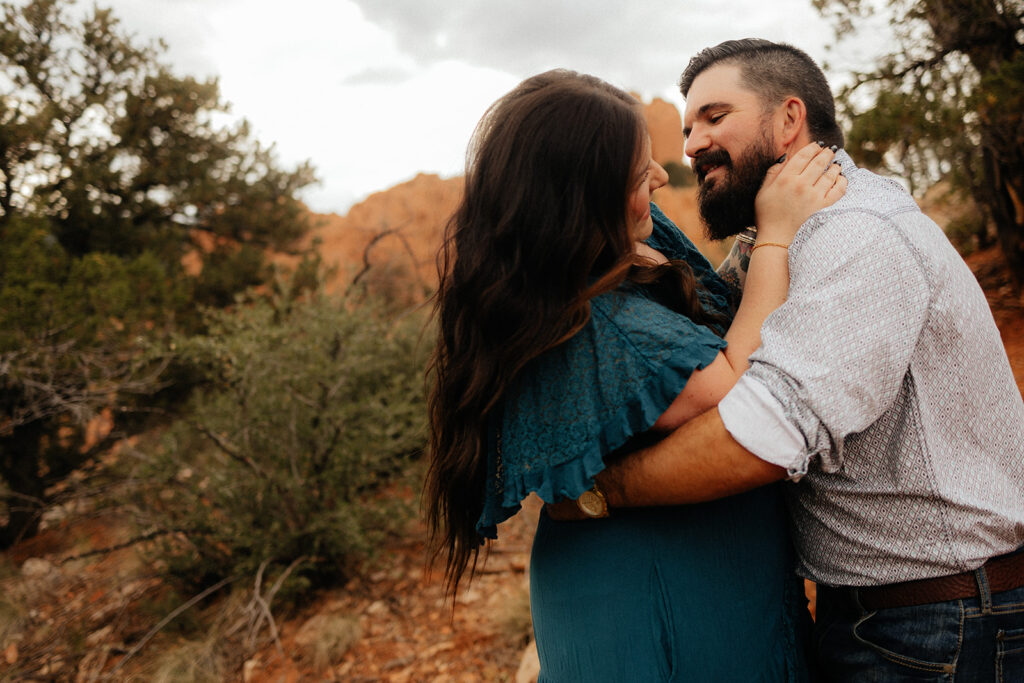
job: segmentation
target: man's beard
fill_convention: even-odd
[[[773,141],[767,133],[749,146],[735,164],[724,149],[713,150],[702,155],[694,164],[699,181],[698,198],[699,211],[705,226],[705,232],[710,239],[721,240],[739,233],[756,224],[755,207],[755,198],[762,185],[767,171],[777,161],[773,152]],[[713,164],[725,168],[725,173],[709,182],[705,180],[705,169]]]

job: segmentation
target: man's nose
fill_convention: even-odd
[[[687,157],[694,159],[702,152],[710,146],[710,137],[702,126],[695,126],[690,131],[685,140],[684,148],[684,152]]]

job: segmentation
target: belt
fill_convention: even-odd
[[[980,593],[976,571],[968,571],[953,575],[856,589],[859,602],[867,611],[898,607],[904,607],[955,600],[980,597]],[[991,558],[981,566],[987,578],[989,593],[996,593],[1024,586],[1024,552],[1018,551],[1011,554]]]

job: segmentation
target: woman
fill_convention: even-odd
[[[531,491],[548,502],[577,498],[591,487],[607,456],[714,405],[745,368],[765,316],[784,299],[788,281],[785,248],[804,218],[838,198],[844,186],[827,150],[802,150],[783,167],[772,168],[758,199],[759,235],[747,277],[748,289],[724,340],[718,334],[729,320],[728,289],[687,239],[650,203],[650,193],[668,180],[664,170],[650,158],[650,143],[637,101],[594,77],[554,70],[528,79],[490,108],[475,132],[468,159],[464,198],[448,226],[437,303],[440,336],[431,368],[432,461],[424,495],[437,553],[445,556],[449,591],[454,594],[464,573],[475,564],[483,538],[496,538],[496,525],[511,516]],[[543,681],[796,680],[805,674],[796,635],[799,587],[791,570],[785,522],[774,487],[706,505],[622,511],[596,523],[556,523],[542,514],[531,559],[531,600]]]

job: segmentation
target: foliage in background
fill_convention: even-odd
[[[686,164],[672,161],[664,164],[664,168],[667,173],[669,186],[677,187],[690,187],[696,185],[696,178],[691,168]]]
[[[17,215],[39,215],[48,218],[53,235],[71,255],[100,252],[132,257],[151,250],[167,263],[178,263],[189,248],[199,248],[207,259],[234,252],[243,244],[284,248],[305,232],[308,218],[295,193],[314,180],[308,163],[291,172],[278,169],[272,151],[253,139],[246,122],[225,128],[227,105],[221,100],[217,83],[176,76],[160,60],[162,48],[136,45],[108,9],[94,8],[80,19],[72,10],[72,0],[32,0],[20,8],[6,1],[0,7],[4,21],[0,30],[0,79],[5,85],[0,103],[0,224]]]
[[[15,217],[0,226],[0,394],[0,510],[0,548],[35,530],[47,498],[47,489],[112,442],[110,438],[87,438],[86,422],[98,409],[116,404],[126,407],[160,386],[159,366],[141,360],[146,338],[166,333],[173,320],[172,311],[185,300],[185,288],[151,252],[128,259],[104,252],[72,256],[50,235],[45,219]]]
[[[838,38],[856,39],[859,22],[881,12],[887,13],[896,39],[891,51],[871,71],[855,75],[855,81],[840,93],[839,100],[850,125],[847,146],[855,157],[872,167],[883,167],[908,179],[914,189],[925,188],[944,178],[955,188],[971,198],[985,215],[968,226],[978,229],[977,238],[985,242],[985,225],[991,221],[1018,285],[1024,282],[1024,45],[1024,0],[812,0],[817,10],[834,21]]]
[[[228,306],[239,292],[268,280],[265,249],[285,250],[308,230],[308,216],[295,194],[314,179],[308,163],[290,171],[279,169],[272,151],[254,140],[245,121],[229,127],[216,82],[176,76],[161,60],[162,46],[142,46],[125,33],[109,9],[75,7],[73,0],[30,0],[20,3],[0,2],[0,309],[0,549],[34,531],[50,485],[87,460],[103,443],[85,443],[85,423],[100,407],[114,407],[119,429],[131,429],[123,411],[164,385],[154,370],[140,362],[139,349],[174,326],[197,322],[197,304]],[[191,252],[203,266],[200,274],[186,272],[181,260]]]
[[[368,305],[353,310],[316,295],[310,301],[259,298],[233,311],[211,311],[207,334],[175,341],[176,362],[205,380],[193,396],[186,413],[141,460],[134,475],[139,487],[136,502],[144,529],[173,532],[157,551],[172,573],[191,584],[207,584],[224,577],[256,575],[262,565],[271,577],[296,563],[290,584],[292,592],[342,578],[384,538],[408,522],[412,500],[395,494],[395,485],[404,481],[425,445],[422,319],[411,317],[391,323]]]

